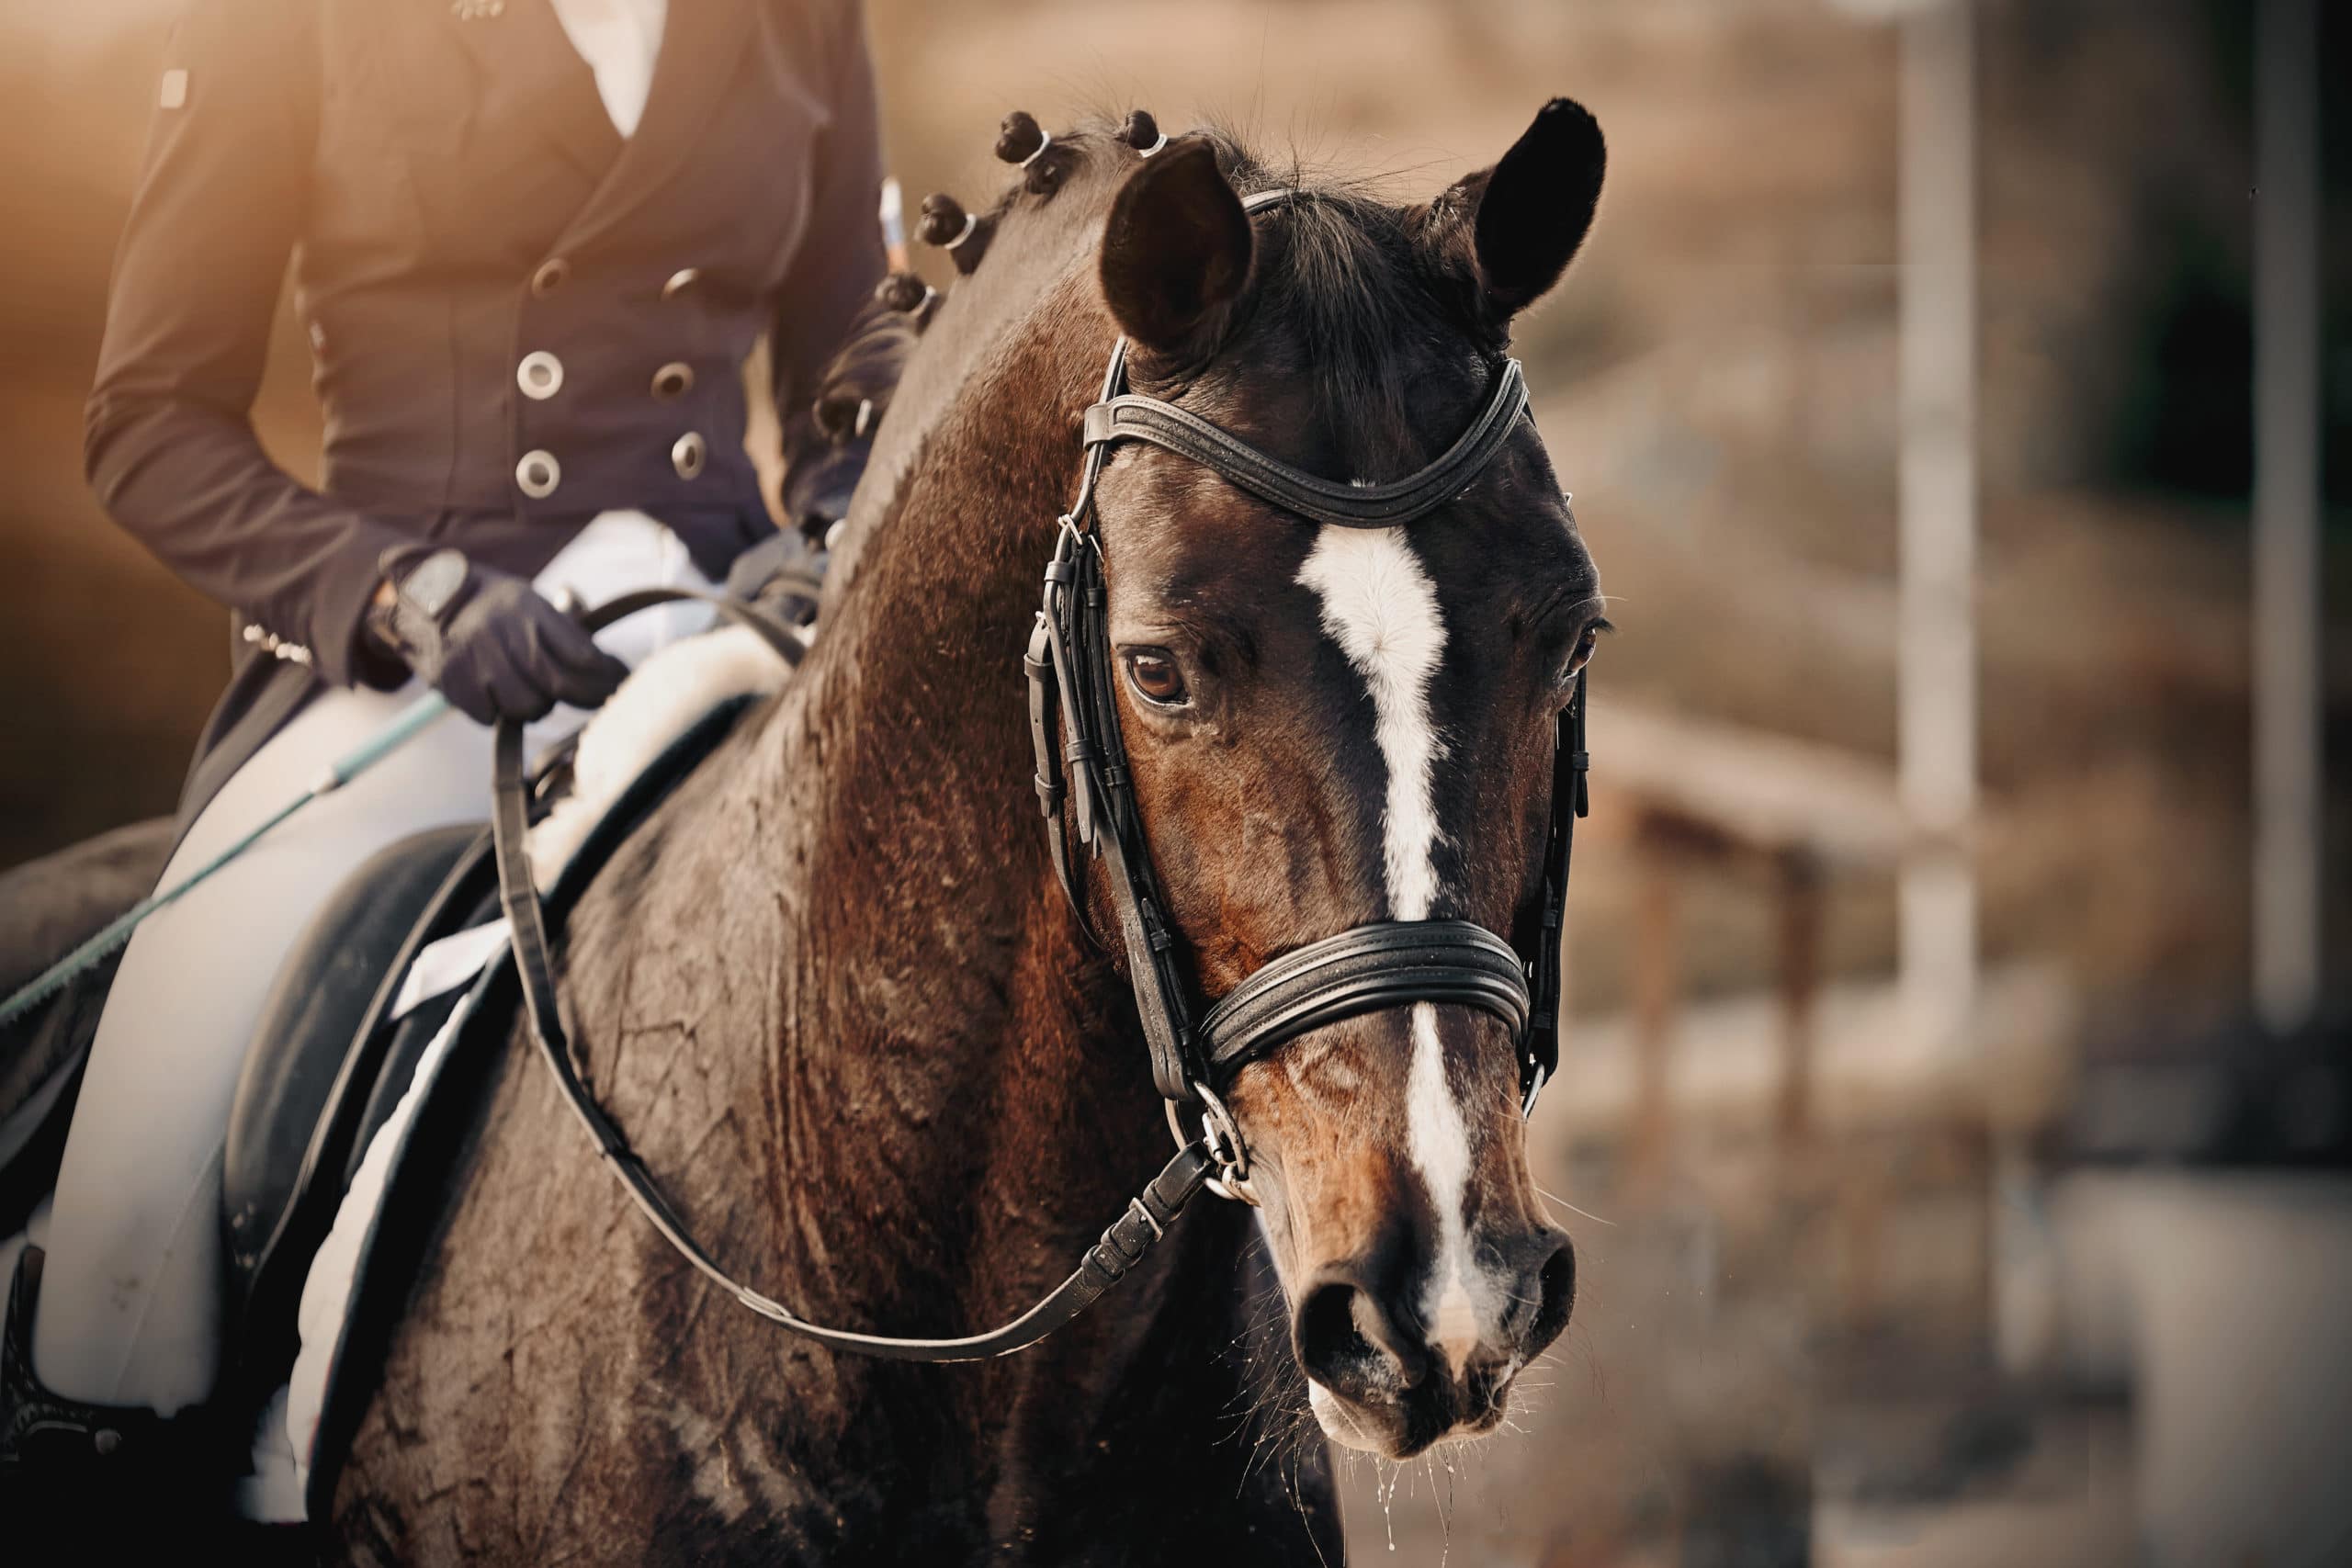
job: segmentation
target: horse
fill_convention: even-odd
[[[807,661],[649,815],[576,902],[556,953],[573,1063],[706,1247],[809,1318],[901,1335],[955,1335],[1003,1321],[1050,1288],[1168,1152],[1125,957],[1092,934],[1118,929],[1101,863],[1081,864],[1072,908],[1039,831],[1017,667],[1080,464],[1081,417],[1121,337],[1133,383],[1308,471],[1371,485],[1429,462],[1487,400],[1516,315],[1559,280],[1595,214],[1604,147],[1589,114],[1556,99],[1501,159],[1422,204],[1393,206],[1362,185],[1285,176],[1224,130],[1141,141],[1108,120],[1058,133],[966,236],[983,240],[912,355],[839,543]],[[1344,1556],[1330,1444],[1399,1460],[1500,1424],[1514,1375],[1566,1326],[1576,1275],[1568,1238],[1545,1222],[1526,1164],[1520,1074],[1508,1029],[1481,1010],[1423,1000],[1318,1026],[1238,1071],[1226,1100],[1250,1152],[1246,1204],[1204,1201],[1092,1312],[1018,1356],[935,1367],[831,1351],[741,1310],[632,1212],[517,1025],[462,1144],[462,1174],[353,1436],[326,1524],[347,1562],[1339,1562]],[[1448,916],[1526,933],[1544,849],[1556,722],[1602,625],[1597,571],[1529,418],[1470,486],[1406,530],[1317,526],[1160,449],[1129,446],[1102,468],[1096,498],[1121,735],[1186,984],[1216,998],[1281,953],[1361,922]],[[1281,185],[1291,199],[1246,213],[1240,197]]]

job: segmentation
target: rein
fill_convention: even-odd
[[[952,1339],[895,1337],[822,1326],[735,1279],[695,1240],[616,1124],[597,1104],[572,1063],[561,1018],[544,910],[526,851],[530,796],[521,724],[502,720],[494,736],[492,837],[501,896],[526,1014],[537,1046],[568,1103],[637,1208],[683,1258],[745,1308],[802,1337],[836,1349],[919,1363],[966,1361],[1003,1355],[1032,1346],[1077,1316],[1148,1254],[1181,1210],[1209,1179],[1217,1163],[1207,1143],[1196,1140],[1180,1148],[1057,1288],[1019,1317],[990,1332]],[[684,601],[701,602],[757,636],[789,666],[798,668],[807,648],[790,627],[758,606],[690,590],[662,588],[629,592],[582,615],[582,624],[592,633],[647,607]],[[819,580],[808,576],[799,585],[817,592]]]
[[[1075,1317],[1146,1258],[1181,1210],[1204,1188],[1254,1205],[1246,1145],[1217,1091],[1243,1066],[1304,1032],[1352,1016],[1426,1001],[1474,1006],[1510,1028],[1521,1062],[1521,1111],[1529,1114],[1557,1062],[1561,930],[1575,820],[1587,813],[1584,671],[1555,724],[1553,794],[1540,898],[1517,922],[1534,956],[1525,960],[1510,941],[1472,922],[1446,918],[1357,925],[1268,962],[1193,1021],[1174,929],[1159,888],[1118,724],[1095,488],[1114,445],[1139,440],[1196,461],[1258,498],[1317,522],[1368,529],[1403,526],[1455,499],[1501,451],[1529,400],[1519,363],[1505,359],[1481,412],[1442,455],[1405,479],[1377,486],[1338,485],[1282,462],[1198,415],[1126,389],[1126,341],[1114,344],[1098,400],[1085,412],[1082,479],[1045,573],[1043,604],[1023,660],[1037,794],[1056,875],[1086,933],[1098,946],[1069,837],[1103,863],[1153,1073],[1179,1148],[1062,1283],[1019,1317],[989,1332],[956,1338],[898,1337],[822,1326],[736,1280],[696,1242],[621,1132],[579,1078],[562,1026],[545,916],[526,856],[530,794],[519,723],[501,722],[495,734],[492,829],[501,894],[531,1033],[562,1094],[635,1205],[681,1256],[745,1308],[795,1334],[837,1349],[910,1362],[956,1362],[1005,1355],[1035,1344]],[[793,668],[806,649],[793,630],[753,605],[689,591],[657,589],[623,595],[582,617],[591,632],[654,604],[697,600],[757,635]],[[1285,188],[1245,198],[1246,212],[1297,198]],[[1177,1111],[1200,1107],[1202,1135],[1186,1139]]]

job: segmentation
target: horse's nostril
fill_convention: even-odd
[[[1296,1311],[1294,1328],[1295,1348],[1301,1365],[1314,1380],[1337,1393],[1358,1400],[1396,1385],[1401,1367],[1390,1348],[1376,1300],[1346,1280],[1327,1280],[1309,1291]]]
[[[1354,1324],[1354,1302],[1359,1293],[1353,1285],[1333,1281],[1315,1288],[1300,1304],[1295,1329],[1297,1357],[1311,1376],[1331,1386],[1357,1362],[1376,1358],[1377,1350]]]
[[[1574,1304],[1576,1267],[1572,1244],[1564,1236],[1537,1271],[1535,1294],[1538,1303],[1521,1349],[1523,1356],[1532,1358],[1548,1346],[1566,1328]]]

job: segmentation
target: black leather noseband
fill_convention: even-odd
[[[1524,1037],[1530,1013],[1530,988],[1521,960],[1510,945],[1478,925],[1454,919],[1364,924],[1272,960],[1206,1012],[1198,1029],[1202,1055],[1220,1080],[1296,1035],[1362,1014],[1420,1001],[1457,1003],[1486,1010],[1504,1021],[1515,1041]]]

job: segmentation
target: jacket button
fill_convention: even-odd
[[[552,397],[562,388],[564,369],[560,358],[547,351],[536,351],[524,356],[517,366],[516,379],[520,389],[528,397],[540,401]]]
[[[692,388],[695,379],[693,368],[684,362],[671,362],[661,367],[654,374],[650,386],[652,395],[658,400],[668,400],[680,397]]]
[[[698,268],[687,267],[675,272],[664,282],[660,296],[665,300],[674,298],[677,294],[695,283],[701,276]]]
[[[704,438],[699,433],[688,432],[673,444],[671,454],[674,469],[681,478],[691,480],[703,472],[707,456],[707,446]]]
[[[544,298],[553,293],[565,283],[571,274],[571,265],[561,257],[553,257],[542,263],[533,275],[530,281],[530,289],[535,296]]]
[[[524,455],[514,470],[517,486],[531,499],[542,499],[553,493],[560,484],[561,472],[560,463],[552,454],[543,449],[535,449]]]

